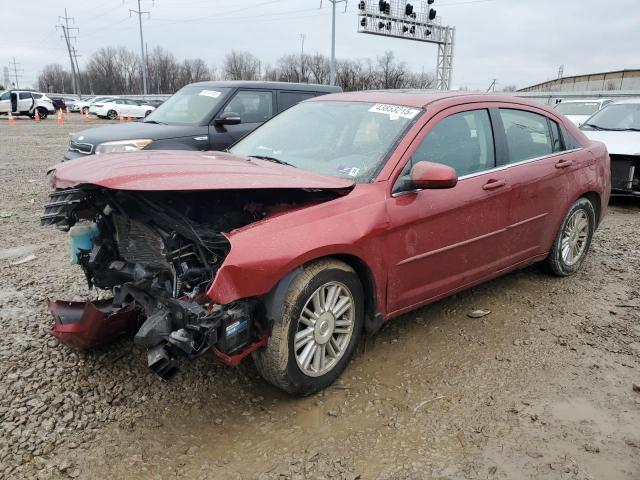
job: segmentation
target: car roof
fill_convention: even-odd
[[[628,98],[624,99],[617,100],[613,103],[618,104],[636,104],[640,103],[640,98]]]
[[[485,102],[490,101],[520,104],[548,110],[545,106],[538,102],[511,95],[502,95],[490,93],[478,93],[430,90],[373,90],[332,94],[307,100],[307,102],[320,101],[347,101],[391,104],[419,108],[425,108],[429,105],[444,102],[452,104]]]
[[[315,84],[280,82],[260,81],[251,81],[244,80],[240,81],[210,81],[198,82],[187,85],[188,86],[215,87],[263,89],[271,89],[295,91],[308,91],[332,93],[341,91],[341,87]]]
[[[612,99],[608,98],[594,98],[588,99],[590,98],[586,98],[584,99],[578,99],[564,100],[555,105],[555,106],[565,103],[574,103],[593,102],[598,102],[609,101]]]

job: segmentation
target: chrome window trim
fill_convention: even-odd
[[[559,152],[555,152],[551,154],[521,161],[520,162],[510,163],[489,169],[458,177],[458,182],[471,178],[490,173],[502,171],[514,167],[562,155],[579,151],[584,149],[584,147],[567,150]],[[422,191],[425,189],[415,189],[400,192],[392,193],[392,198],[396,198],[403,195]]]

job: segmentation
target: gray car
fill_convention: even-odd
[[[131,152],[143,149],[184,150],[223,150],[277,114],[302,101],[316,96],[342,91],[339,87],[322,85],[273,82],[236,81],[211,81],[191,84],[181,89],[142,121],[88,129],[74,134],[70,140],[69,149],[64,156],[65,161],[94,154]]]

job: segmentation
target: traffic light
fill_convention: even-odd
[[[366,17],[365,19],[364,17],[360,20],[360,24],[362,27],[366,27],[367,23]]]
[[[436,10],[434,9],[429,9],[428,19],[430,20],[434,20],[436,17]]]
[[[408,3],[405,7],[405,15],[407,16],[411,16],[413,12],[413,5],[412,5]]]
[[[365,10],[365,1],[363,0],[361,0],[358,5],[359,10],[365,11],[363,10]]]
[[[384,14],[389,15],[390,13],[390,3],[384,0],[380,0],[379,3],[379,11]]]

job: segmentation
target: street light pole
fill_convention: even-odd
[[[332,5],[332,35],[330,67],[330,85],[335,85],[336,81],[336,76],[335,53],[335,40],[336,18],[336,4],[345,2],[345,12],[348,0],[328,0]]]

